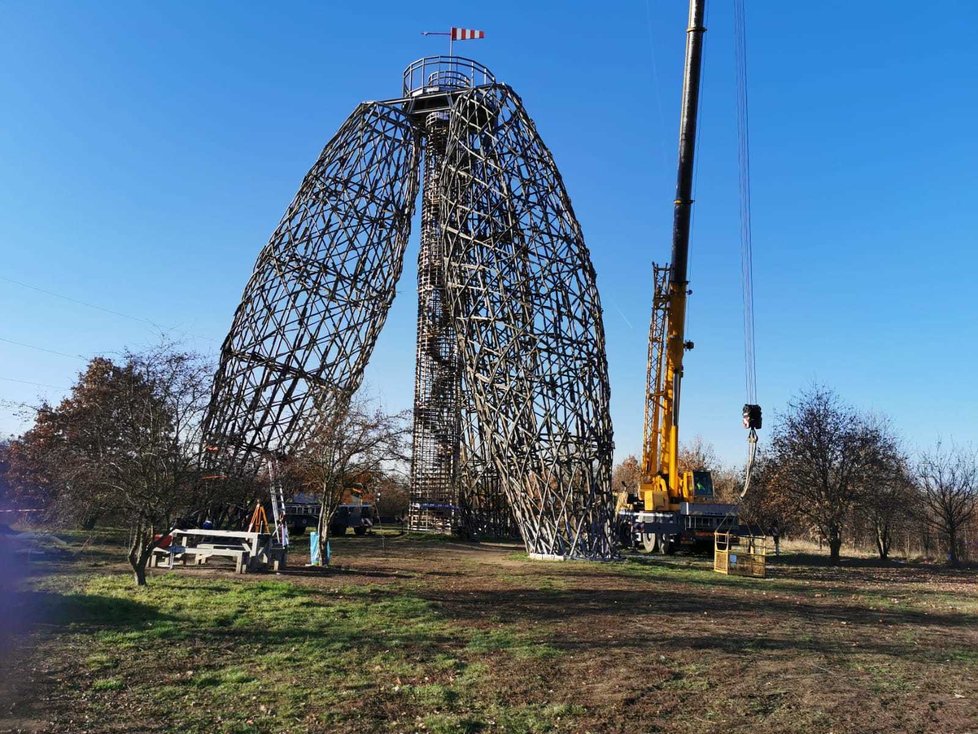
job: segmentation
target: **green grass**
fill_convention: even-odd
[[[711,683],[708,677],[708,666],[693,663],[681,666],[671,671],[671,676],[664,681],[660,687],[665,690],[686,691],[708,691],[711,687]]]
[[[114,691],[124,689],[124,684],[122,680],[118,678],[101,678],[93,681],[91,687],[92,691]]]
[[[880,581],[872,570],[852,581],[825,568],[785,567],[764,580],[716,575],[702,558],[629,557],[623,564],[532,563],[522,554],[496,549],[482,556],[465,547],[436,549],[447,561],[432,564],[430,547],[452,539],[435,536],[387,540],[387,548],[406,541],[389,574],[380,542],[350,537],[338,542],[337,560],[348,566],[321,576],[241,576],[196,570],[152,574],[148,588],[134,588],[118,547],[78,534],[71,542],[85,549],[29,578],[27,599],[36,605],[42,625],[32,641],[32,664],[59,694],[38,702],[37,719],[69,732],[81,721],[98,721],[105,730],[166,730],[193,733],[270,732],[552,732],[601,731],[600,721],[617,720],[620,731],[667,731],[685,734],[748,722],[775,730],[853,732],[837,725],[851,704],[820,698],[815,707],[807,697],[816,680],[836,692],[861,691],[867,701],[927,701],[960,690],[971,699],[978,662],[972,624],[977,596],[953,574],[947,584],[920,583],[913,574]],[[118,558],[109,571],[88,562],[103,552]],[[427,553],[417,562],[408,560],[417,548]]]
[[[559,650],[551,645],[526,633],[509,629],[483,630],[472,632],[466,650],[485,653],[507,652],[521,659],[535,658],[539,659],[554,658],[561,654]]]
[[[382,695],[398,707],[425,712],[432,731],[480,731],[506,721],[507,731],[549,731],[552,718],[572,714],[555,710],[512,710],[492,699],[487,687],[489,665],[504,661],[547,661],[561,652],[519,625],[487,631],[459,625],[443,617],[438,605],[419,597],[417,581],[383,585],[305,586],[285,581],[206,577],[183,574],[154,575],[148,587],[136,588],[127,574],[47,576],[34,580],[35,595],[61,646],[85,645],[88,650],[78,687],[93,716],[112,718],[114,706],[105,697],[111,694],[145,702],[175,730],[187,732],[302,731],[306,720],[346,725],[365,719],[370,730],[384,710],[350,703]],[[471,714],[482,708],[493,713],[487,720]],[[141,666],[152,660],[152,676]]]

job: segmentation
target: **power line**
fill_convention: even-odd
[[[71,354],[38,346],[17,341],[2,337],[0,337],[0,341],[27,348],[39,351],[75,359],[80,359],[87,362],[89,358],[76,354]]]
[[[665,144],[665,138],[666,124],[662,101],[661,88],[658,74],[652,20],[651,0],[646,0],[646,17],[653,85],[660,127],[660,133],[657,137],[662,164],[667,165],[668,156]]]
[[[150,324],[158,328],[163,328],[151,320],[135,316],[97,305],[61,294],[30,284],[17,280],[2,276],[0,276],[1,280],[63,300],[90,308],[101,311],[132,320]]]
[[[56,298],[72,303],[138,322],[148,324],[163,332],[179,330],[174,327],[168,327],[146,318],[129,314],[92,303],[58,293],[54,291],[4,276],[0,276],[0,280]],[[205,336],[193,334],[188,334],[188,336],[217,343],[219,340]]]
[[[62,386],[58,386],[49,384],[30,381],[13,378],[4,377],[0,377],[0,380],[4,381],[17,383],[60,390],[64,390],[69,389]]]
[[[756,404],[756,368],[754,312],[752,284],[752,248],[749,135],[747,56],[745,9],[744,0],[734,0],[735,52],[737,87],[737,115],[740,201],[742,277],[744,330],[745,384],[748,404]]]

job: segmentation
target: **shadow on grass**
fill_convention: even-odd
[[[693,558],[630,555],[626,557],[625,574],[640,578],[646,574],[648,579],[655,582],[672,581],[671,574],[678,574],[675,582],[707,587],[735,586],[798,594],[808,584],[815,581],[836,584],[838,588],[818,587],[819,592],[862,595],[868,593],[889,594],[888,585],[915,585],[912,594],[921,597],[943,595],[947,593],[939,588],[926,588],[929,583],[947,581],[974,585],[978,590],[978,576],[964,569],[956,569],[930,564],[907,564],[893,560],[882,561],[870,558],[844,558],[841,564],[832,566],[827,557],[815,555],[793,553],[767,557],[768,573],[766,580],[720,575],[712,573],[712,561]]]
[[[274,574],[285,577],[304,577],[325,578],[348,577],[375,578],[404,579],[414,578],[414,574],[394,571],[387,572],[374,570],[366,570],[336,565],[325,567],[311,566],[287,566]]]
[[[648,590],[584,589],[533,589],[499,590],[453,595],[437,591],[422,591],[421,597],[436,604],[456,620],[484,620],[489,610],[496,617],[545,624],[555,629],[571,626],[577,629],[605,629],[607,617],[622,613],[661,616],[667,619],[693,619],[707,613],[711,616],[711,624],[721,624],[732,615],[755,621],[759,630],[788,621],[802,622],[823,629],[833,625],[865,625],[882,630],[881,625],[901,626],[970,632],[978,628],[978,615],[960,612],[922,611],[905,608],[870,609],[868,605],[839,603],[829,598],[814,600],[799,595],[797,586],[781,597],[731,593],[723,587],[692,588],[685,581],[669,586],[650,586]],[[879,640],[881,651],[891,651],[885,640]],[[628,640],[627,646],[642,646],[641,640]],[[783,591],[766,585],[768,591]],[[784,644],[790,647],[794,643],[788,639]]]
[[[36,621],[52,625],[78,625],[95,628],[127,628],[158,621],[173,620],[171,616],[162,613],[155,606],[137,601],[113,596],[86,594],[61,594],[49,592],[25,592],[21,594],[23,608],[26,612],[33,613]]]
[[[978,568],[977,564],[963,564],[957,569],[944,564],[925,562],[907,562],[901,559],[880,559],[876,557],[849,557],[843,556],[838,564],[832,564],[830,557],[822,554],[798,552],[790,552],[768,558],[768,564],[781,567],[808,567],[826,569],[868,568],[873,569],[898,569],[910,576],[917,574],[953,576],[963,571],[973,571]]]

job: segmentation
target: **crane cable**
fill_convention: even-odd
[[[747,56],[744,0],[734,0],[735,61],[737,90],[737,119],[740,205],[740,224],[745,372],[745,384],[747,404],[752,405],[757,403],[754,312],[752,280],[753,262],[752,253],[749,142],[749,124],[747,82]],[[747,494],[757,451],[757,434],[755,428],[749,427],[749,450],[741,499]]]

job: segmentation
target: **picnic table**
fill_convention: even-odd
[[[200,529],[173,530],[169,546],[155,549],[151,561],[151,566],[173,569],[176,561],[185,566],[189,557],[197,565],[204,565],[212,557],[226,557],[234,560],[236,573],[245,573],[259,564],[278,570],[285,565],[285,549],[276,545],[272,534],[247,531]]]

